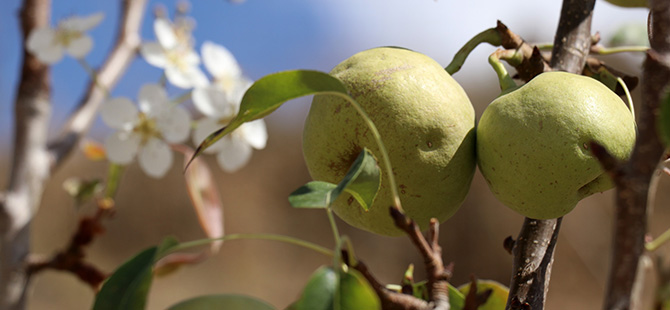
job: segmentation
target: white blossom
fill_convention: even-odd
[[[185,20],[180,20],[180,22],[173,24],[165,18],[157,18],[154,23],[154,30],[157,40],[156,42],[148,42],[141,45],[140,52],[147,62],[156,67],[164,69],[165,76],[169,82],[178,87],[186,89],[198,86],[203,86],[207,84],[207,79],[203,72],[199,69],[200,58],[193,48],[190,23]]]
[[[93,40],[85,32],[95,27],[103,20],[104,16],[101,12],[92,15],[84,17],[75,16],[61,20],[56,28],[46,27],[38,28],[32,31],[27,40],[26,47],[32,53],[41,61],[47,64],[53,64],[61,60],[66,53],[75,58],[80,59],[84,57],[89,53],[93,46]]]
[[[243,76],[242,71],[233,55],[225,47],[209,42],[205,42],[202,47],[202,55],[205,66],[214,78],[213,83],[205,87],[196,87],[191,95],[195,106],[205,117],[197,122],[197,126],[193,133],[193,141],[197,146],[208,136],[215,131],[227,125],[238,113],[241,101],[245,91],[251,86],[252,81]],[[268,138],[265,122],[260,119],[244,124],[230,134],[222,138],[204,151],[208,153],[216,153],[218,162],[222,169],[229,172],[233,172],[240,169],[249,162],[253,149],[264,149]]]
[[[102,105],[100,113],[103,120],[108,126],[117,130],[105,140],[105,146],[109,160],[114,163],[123,165],[131,163],[138,155],[140,168],[148,175],[157,178],[163,177],[172,165],[173,156],[168,143],[180,143],[187,139],[190,131],[190,116],[186,110],[170,102],[164,89],[158,85],[148,84],[143,86],[138,97],[139,110],[130,99],[121,97],[109,100]]]

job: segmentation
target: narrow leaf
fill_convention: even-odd
[[[157,250],[157,247],[153,247],[143,251],[122,265],[103,285],[99,293],[97,294],[93,308],[95,310],[120,310],[124,309],[131,310],[140,310],[145,308],[147,295],[152,281],[152,267]]]
[[[380,187],[381,175],[377,163],[373,155],[368,149],[363,149],[341,182],[337,185],[331,183],[319,181],[312,181],[294,191],[289,197],[289,201],[293,207],[300,208],[326,208],[332,204],[342,192],[347,192],[353,196],[366,211],[372,203]]]
[[[199,155],[207,148],[224,136],[232,132],[244,123],[258,119],[268,115],[278,108],[285,102],[289,100],[309,95],[331,93],[337,93],[347,95],[346,87],[338,79],[323,72],[307,70],[291,70],[268,75],[263,77],[255,82],[246,92],[240,105],[240,110],[237,116],[225,127],[215,132],[206,138],[198,147],[191,160]]]
[[[172,238],[168,238],[163,241],[161,245],[152,247],[144,250],[120,266],[106,281],[97,295],[94,302],[93,310],[140,310],[145,309],[147,297],[153,278],[152,268],[155,261],[177,244],[176,240]]]
[[[338,186],[331,183],[319,181],[313,181],[302,186],[289,195],[289,201],[292,206],[298,208],[327,208],[331,201],[330,197],[332,191]]]
[[[196,297],[188,300],[183,301],[168,308],[167,310],[194,310],[215,309],[238,310],[275,310],[275,308],[269,304],[261,300],[251,297],[243,295],[227,294],[218,294],[216,295],[208,295]]]

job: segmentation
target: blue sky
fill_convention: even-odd
[[[559,0],[530,1],[512,0],[504,1],[393,0],[248,0],[240,5],[223,0],[194,0],[190,15],[198,22],[194,34],[198,50],[203,41],[209,40],[225,46],[234,53],[247,75],[254,79],[277,71],[300,68],[327,71],[342,60],[361,50],[377,46],[392,45],[405,47],[425,53],[445,65],[462,44],[478,32],[495,25],[497,19],[501,20],[517,33],[528,39],[532,38],[541,42],[552,42],[560,8]],[[21,45],[17,16],[21,0],[5,0],[6,9],[0,10],[0,101],[0,146],[7,146],[11,140],[14,95],[19,72]],[[117,1],[96,1],[74,0],[53,2],[52,24],[65,17],[105,11],[105,21],[91,32],[95,40],[94,49],[86,59],[94,67],[101,63],[113,40],[119,14]],[[77,103],[88,80],[84,71],[75,60],[67,58],[53,66],[54,129],[58,127],[66,115]],[[642,9],[625,9],[614,7],[603,1],[597,1],[593,30],[601,32],[606,39],[619,26],[626,23],[644,23],[647,13]],[[141,84],[158,81],[162,71],[137,58],[111,95],[135,98]],[[486,81],[495,81],[495,77],[488,67],[485,57],[495,49],[487,47],[476,50],[456,78],[468,88],[482,80],[482,75],[486,73]],[[153,40],[152,13],[145,17],[142,32],[143,39]],[[172,13],[177,1],[150,1],[148,13],[157,5],[163,5]],[[289,124],[294,108],[283,108],[279,112]]]

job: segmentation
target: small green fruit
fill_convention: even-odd
[[[613,184],[589,149],[590,141],[596,141],[618,159],[626,159],[632,150],[636,134],[636,128],[633,116],[623,101],[603,84],[592,78],[563,72],[547,72],[539,75],[521,87],[497,98],[486,108],[480,120],[477,131],[477,147],[479,168],[496,197],[505,205],[530,218],[545,219],[560,217],[571,211],[580,200],[595,193],[610,189]]]
[[[363,108],[376,126],[388,151],[403,208],[407,215],[425,229],[433,216],[442,222],[453,215],[464,200],[469,188],[475,169],[474,110],[466,94],[457,82],[436,62],[423,54],[400,48],[376,48],[358,53],[335,67],[330,73],[343,82],[352,96]],[[368,127],[350,103],[336,96],[319,95],[314,98],[305,125],[303,139],[303,152],[308,169],[313,179],[335,183],[340,182],[362,149],[367,146],[379,159],[379,149]],[[382,168],[382,181],[379,193],[367,213],[349,194],[340,195],[332,207],[338,216],[353,226],[384,235],[401,235],[401,231],[396,228],[388,211],[393,202],[386,174]]]
[[[492,280],[477,280],[476,289],[476,293],[480,294],[490,289],[492,292],[489,296],[485,303],[481,305],[476,309],[480,310],[504,310],[506,305],[509,293],[509,289],[504,285],[496,281]],[[466,283],[458,287],[458,290],[465,296],[467,296],[470,290],[470,283]]]

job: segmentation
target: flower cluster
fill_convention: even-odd
[[[173,22],[164,17],[157,17],[153,25],[156,41],[142,43],[139,52],[150,65],[163,69],[165,79],[172,85],[189,91],[194,106],[204,117],[192,123],[191,115],[178,102],[170,100],[164,86],[157,84],[147,84],[141,87],[137,100],[137,106],[128,98],[112,98],[102,104],[100,111],[103,122],[115,131],[107,137],[104,143],[108,159],[113,163],[124,165],[131,163],[137,158],[140,166],[147,175],[157,178],[164,176],[173,164],[173,156],[170,145],[185,142],[191,134],[191,127],[195,125],[192,135],[193,144],[199,145],[207,136],[229,123],[237,114],[244,93],[252,83],[243,73],[233,54],[224,47],[212,42],[204,42],[201,48],[202,62],[213,78],[211,82],[200,68],[201,59],[195,49],[192,34],[195,22],[183,16],[179,16]],[[103,14],[95,14],[87,17],[71,17],[60,22],[56,28],[47,27],[38,29],[31,33],[27,41],[27,49],[45,64],[53,64],[61,60],[66,53],[77,59],[82,59],[92,50],[93,40],[84,33],[99,24],[103,18]],[[263,149],[267,141],[267,131],[263,119],[243,125],[230,135],[222,138],[204,152],[216,155],[218,163],[224,171],[233,172],[247,164],[254,149]]]

